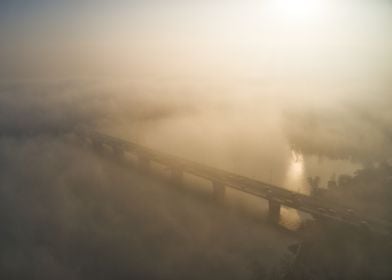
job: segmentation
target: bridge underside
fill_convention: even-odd
[[[226,194],[226,190],[227,186],[222,182],[218,180],[210,179],[212,190],[212,197],[216,202],[220,203],[224,202]],[[280,214],[281,204],[272,200],[268,200],[268,213],[267,217],[269,222],[274,224],[278,224],[280,220]],[[151,166],[152,161],[150,157],[143,153],[136,153],[137,161],[137,166],[140,171],[146,174],[152,173]],[[170,167],[170,180],[171,184],[180,186],[183,182],[184,172],[180,167]],[[110,149],[105,149],[107,150],[111,150],[111,155],[114,159],[123,161],[125,158],[125,150],[117,146],[111,146]],[[105,151],[104,145],[99,141],[95,139],[91,139],[88,141],[91,145],[92,149],[102,155]]]

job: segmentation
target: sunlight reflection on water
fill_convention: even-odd
[[[304,194],[309,194],[309,189],[306,183],[305,165],[303,155],[292,151],[290,159],[288,164],[284,186],[288,189],[292,191],[298,192]],[[301,214],[297,210],[290,208],[282,207],[281,212],[281,224],[286,227],[293,230],[297,229],[300,225],[302,221]]]
[[[305,194],[309,194],[309,189],[307,186],[306,181],[304,159],[302,154],[299,154],[293,151],[292,151],[290,160],[287,169],[285,181],[284,185],[287,189]]]
[[[344,174],[351,174],[356,170],[361,167],[361,165],[345,160],[338,160],[322,159],[314,157],[305,156],[292,150],[288,161],[286,171],[283,187],[289,190],[307,195],[310,195],[310,187],[307,181],[307,177],[320,176],[321,180],[320,187],[325,188],[329,180],[337,175]],[[281,219],[280,223],[284,226],[290,229],[297,229],[304,220],[306,216],[301,212],[291,208],[282,207],[281,212]]]

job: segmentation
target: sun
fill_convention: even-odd
[[[278,20],[283,22],[294,23],[305,23],[312,24],[319,20],[325,13],[327,9],[326,0],[269,0],[267,3],[268,7],[268,11],[270,16]]]

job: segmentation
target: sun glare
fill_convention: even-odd
[[[325,13],[327,7],[326,6],[325,0],[270,0],[268,4],[269,6],[269,14],[274,18],[284,22],[295,23],[306,23],[311,24],[320,19]]]

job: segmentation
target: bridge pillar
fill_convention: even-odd
[[[268,220],[271,222],[276,224],[279,223],[280,218],[280,214],[281,204],[277,203],[276,201],[270,200],[269,201],[268,200],[269,204]]]
[[[144,172],[149,172],[150,166],[150,159],[145,155],[142,154],[138,156],[139,165],[139,169]]]
[[[224,200],[225,194],[225,189],[226,189],[223,183],[216,181],[212,181],[213,192],[213,196],[214,200],[219,201],[219,202]]]
[[[172,183],[176,185],[180,185],[182,183],[183,177],[183,170],[180,168],[173,167],[171,173],[171,177],[170,179]]]

